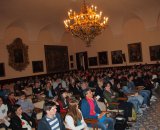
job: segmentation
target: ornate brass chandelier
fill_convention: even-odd
[[[91,46],[91,42],[97,35],[101,34],[102,30],[105,29],[106,26],[108,22],[108,17],[106,17],[102,18],[102,12],[97,13],[97,7],[92,5],[91,7],[87,6],[84,0],[83,5],[82,5],[80,13],[73,12],[71,9],[68,13],[68,15],[69,19],[66,19],[64,22],[64,23],[66,30],[71,32],[73,36],[77,37],[84,41],[85,41],[87,47]]]

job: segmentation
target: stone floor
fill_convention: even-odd
[[[145,110],[143,116],[137,118],[137,122],[133,124],[133,127],[129,130],[160,130],[160,95],[156,97],[158,98],[157,101],[152,103],[149,109]]]

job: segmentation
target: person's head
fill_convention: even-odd
[[[19,96],[20,96],[21,101],[22,100],[25,100],[26,98],[26,93],[22,91]]]
[[[88,83],[87,80],[83,80],[82,82],[81,80],[81,86],[82,90],[86,89],[88,87]]]
[[[60,97],[63,98],[67,98],[68,94],[69,93],[65,90],[61,90],[60,93]]]
[[[49,89],[51,88],[51,82],[48,81],[46,84],[46,88]]]
[[[106,91],[110,91],[111,85],[112,84],[108,82],[104,84],[104,88]]]
[[[56,103],[51,101],[46,101],[48,102],[45,102],[44,106],[44,110],[47,115],[50,116],[54,116],[56,114],[57,110]]]
[[[14,93],[15,92],[10,92],[8,96],[8,98],[12,99],[15,98]]]
[[[16,103],[13,107],[13,111],[16,115],[20,116],[22,114],[22,110],[21,105],[17,104]]]
[[[78,105],[79,101],[74,98],[72,98],[71,100],[70,98],[69,105],[68,109],[72,111],[76,110],[78,107]]]
[[[98,78],[97,82],[99,87],[102,87],[104,83],[104,82],[102,78]]]
[[[84,97],[89,98],[93,98],[93,94],[91,90],[89,88],[85,88],[87,89],[83,90],[83,93]]]
[[[134,79],[133,75],[129,74],[131,75],[128,75],[128,80],[131,81]]]
[[[90,81],[94,81],[95,80],[94,76],[91,76]]]
[[[35,86],[37,89],[40,85],[40,82],[38,81],[35,82]]]

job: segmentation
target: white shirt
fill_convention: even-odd
[[[81,124],[82,125],[76,126],[74,125],[74,121],[72,117],[70,115],[66,115],[65,120],[66,129],[67,128],[73,130],[80,130],[85,128],[85,130],[88,130],[87,126],[83,118],[83,115],[82,117]],[[79,110],[81,114],[82,115],[82,114],[80,110]]]
[[[20,118],[23,124],[22,123],[22,128],[27,128],[27,130],[32,130],[31,126],[30,126],[26,120],[22,119],[22,115]]]
[[[3,118],[7,116],[7,114],[8,109],[7,105],[2,104],[0,107],[0,119],[5,119]]]

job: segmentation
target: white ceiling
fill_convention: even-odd
[[[83,2],[83,0],[0,0],[0,27],[6,23],[9,25],[10,24],[15,20],[22,21],[25,23],[30,23],[30,22],[38,24],[40,23],[41,24],[46,23],[56,25],[56,27],[61,26],[62,28],[63,24],[63,20],[67,18],[67,12],[70,8],[76,11],[79,11],[81,6]],[[115,23],[119,24],[119,20],[120,21],[126,17],[135,15],[139,17],[143,20],[152,19],[156,20],[156,18],[160,13],[160,0],[86,0],[86,3],[90,5],[92,4],[97,6],[98,7],[98,11],[103,11],[103,15],[108,16],[109,16],[110,20],[110,24],[116,26]],[[153,23],[155,22],[150,21]]]

